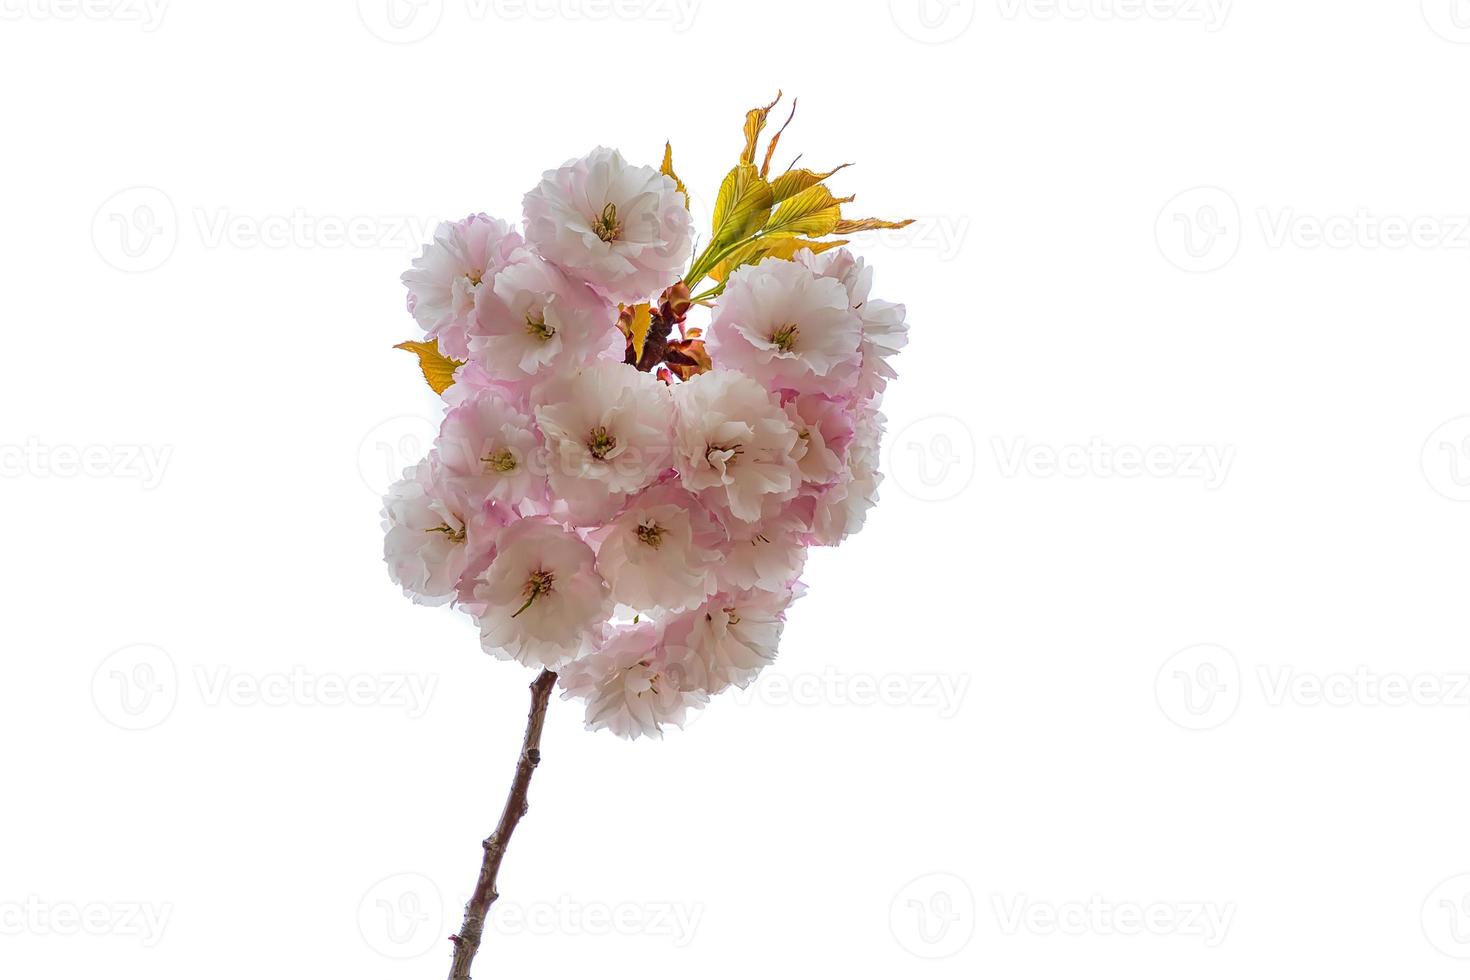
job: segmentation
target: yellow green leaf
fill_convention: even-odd
[[[899,221],[890,221],[874,218],[865,218],[861,219],[840,220],[832,231],[836,234],[851,234],[859,232],[881,229],[900,229],[912,224],[914,219],[907,219]]]
[[[673,170],[671,143],[666,142],[665,152],[660,169],[661,173],[673,179],[677,189],[684,197],[686,210],[689,206],[689,202],[687,189],[682,181]]]
[[[631,324],[629,328],[629,338],[634,350],[635,363],[641,360],[644,348],[651,326],[651,305],[647,303],[640,303],[632,308]]]
[[[796,194],[779,205],[766,225],[767,233],[799,234],[814,237],[820,237],[834,233],[841,219],[840,206],[851,201],[853,197],[837,198],[832,195],[825,185],[818,183]]]
[[[778,204],[811,187],[827,179],[851,164],[843,164],[827,172],[817,172],[807,169],[791,169],[780,175],[771,181],[774,202]]]
[[[771,161],[782,136],[794,118],[798,103],[798,99],[793,99],[791,110],[786,121],[770,140],[760,170],[760,176],[764,178],[769,174]]]
[[[781,100],[782,94],[779,90],[777,97],[767,106],[756,108],[748,111],[744,126],[745,146],[740,159],[742,165],[753,166],[755,157],[757,143],[766,123],[770,110]]]
[[[454,373],[463,363],[443,356],[434,342],[407,341],[394,346],[397,349],[402,349],[417,355],[420,367],[426,381],[437,394],[441,394],[454,383]]]
[[[713,245],[728,246],[751,236],[765,226],[774,201],[770,184],[760,177],[755,166],[742,164],[732,169],[722,183],[715,203],[713,225]]]
[[[847,244],[847,240],[836,239],[823,241],[813,241],[794,235],[763,236],[738,249],[715,267],[710,274],[710,278],[722,282],[730,273],[744,265],[757,263],[767,258],[791,259],[801,249],[810,249],[814,254]]]

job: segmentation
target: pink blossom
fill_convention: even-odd
[[[541,183],[525,196],[523,204],[527,238],[540,253],[569,273],[583,279],[614,302],[633,303],[652,298],[679,279],[691,257],[692,224],[689,212],[673,180],[649,166],[630,166],[618,151],[599,146],[586,156],[544,173]]]

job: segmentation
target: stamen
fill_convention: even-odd
[[[514,454],[508,449],[503,449],[499,451],[482,457],[482,461],[489,468],[499,473],[512,473],[518,468],[518,462]]]
[[[662,527],[655,523],[650,525],[640,524],[636,530],[636,535],[641,542],[658,550],[661,544],[661,537],[664,532]]]
[[[603,210],[600,217],[593,221],[593,230],[602,242],[610,242],[620,238],[622,231],[622,226],[618,219],[616,206],[609,202]]]
[[[786,324],[774,330],[771,341],[781,353],[790,353],[795,345],[799,335],[799,327],[795,324]]]
[[[464,528],[454,529],[446,523],[433,528],[428,529],[429,533],[441,533],[445,535],[453,542],[460,543],[466,540],[466,532]]]
[[[604,426],[598,426],[590,431],[587,447],[592,457],[598,460],[605,460],[617,444],[616,438],[611,435]]]
[[[534,316],[528,312],[526,318],[527,332],[543,341],[551,339],[556,333],[555,327],[547,324],[543,312]]]
[[[554,574],[546,571],[536,571],[529,577],[523,591],[527,601],[510,617],[515,618],[528,609],[536,599],[551,593],[554,581]]]

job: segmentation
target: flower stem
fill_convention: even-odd
[[[449,980],[471,980],[470,969],[479,948],[489,908],[498,897],[496,881],[501,862],[515,828],[528,809],[527,795],[531,778],[540,760],[540,741],[550,695],[557,678],[555,673],[544,669],[530,686],[531,705],[521,751],[510,791],[498,823],[492,835],[483,841],[484,856],[475,888],[465,910],[464,922],[458,934],[451,937],[454,950]]]

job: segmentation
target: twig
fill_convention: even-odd
[[[498,823],[492,835],[483,841],[484,857],[475,888],[465,910],[464,922],[458,934],[450,937],[455,949],[448,980],[471,980],[470,969],[479,948],[489,908],[498,897],[496,879],[502,859],[515,828],[528,809],[527,794],[531,778],[540,760],[539,745],[550,695],[557,678],[555,673],[544,670],[530,686],[532,698],[525,736],[511,789]]]

